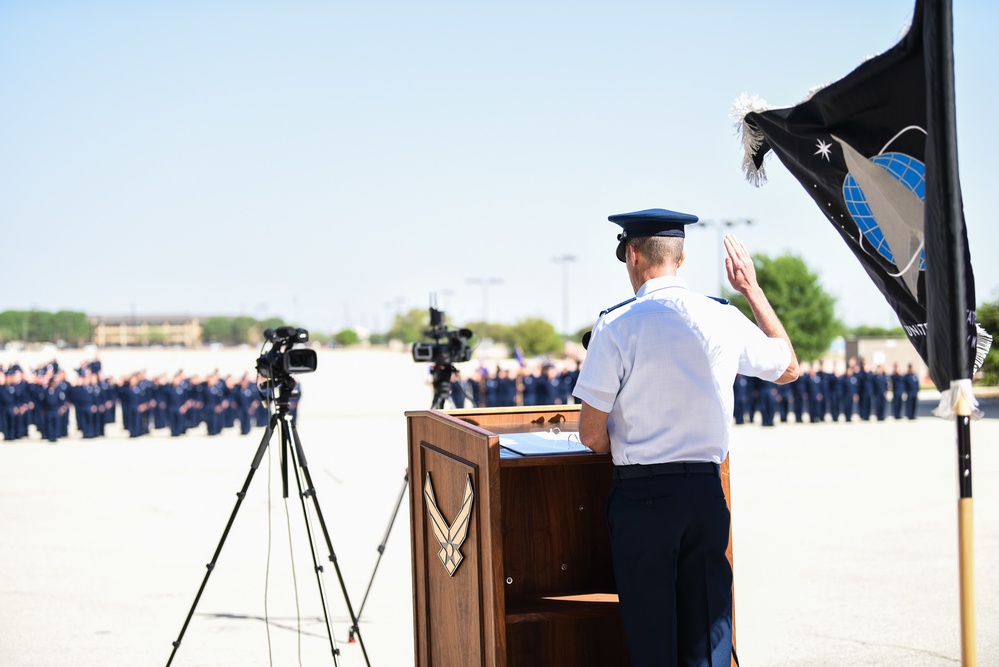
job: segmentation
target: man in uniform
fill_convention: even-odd
[[[795,423],[803,423],[805,408],[808,398],[808,394],[807,390],[808,382],[807,364],[802,366],[798,379],[790,384],[793,396],[793,400],[795,419]]]
[[[741,374],[737,374],[733,387],[734,397],[734,418],[735,424],[740,425],[744,424],[747,410],[747,405],[749,390],[749,378]]]
[[[615,465],[613,487],[607,510],[616,583],[631,662],[633,666],[728,665],[731,658],[731,568],[726,556],[730,519],[719,476],[719,466],[726,456],[734,401],[732,388],[737,373],[783,383],[794,380],[798,373],[795,355],[781,323],[758,285],[753,261],[743,244],[732,236],[725,237],[727,274],[733,288],[745,296],[756,318],[756,326],[736,308],[690,292],[677,272],[683,261],[684,225],[698,221],[696,217],[659,208],[609,217],[623,228],[616,255],[625,265],[636,297],[604,313],[595,325],[574,395],[582,400],[579,425],[581,441],[595,451],[611,453]]]
[[[809,418],[810,423],[823,422],[825,417],[825,409],[824,411],[825,398],[823,391],[824,384],[820,372],[820,362],[816,361],[810,367],[808,372],[806,388],[807,394]]]
[[[521,370],[522,400],[520,405],[527,406],[534,406],[539,404],[537,398],[540,379],[539,377],[540,369],[536,366],[524,366]]]
[[[913,420],[917,418],[917,411],[919,384],[919,377],[916,372],[913,364],[909,363],[904,378],[906,385],[906,415],[908,419]]]
[[[858,403],[857,405],[859,418],[865,421],[869,421],[871,416],[873,404],[874,392],[874,378],[867,361],[863,359],[859,360],[860,371],[856,375],[858,382]]]
[[[506,369],[501,367],[498,370],[497,389],[496,393],[498,406],[507,407],[511,407],[517,405],[517,383],[516,378],[511,376],[510,372]]]
[[[185,385],[182,371],[177,371],[173,377],[165,395],[168,421],[172,437],[182,436],[187,430],[186,414],[190,407],[188,398],[189,388]]]
[[[873,376],[873,411],[878,421],[884,421],[886,417],[887,403],[887,394],[889,381],[883,365],[878,365]]]
[[[12,386],[8,386],[7,381],[7,373],[0,367],[0,434],[7,440],[13,440],[13,434],[14,396],[14,390]]]
[[[858,381],[855,375],[855,367],[851,365],[846,368],[845,374],[842,378],[840,384],[840,402],[846,422],[851,422],[854,412],[855,405],[858,393]]]
[[[904,376],[897,362],[893,364],[892,373],[890,377],[892,394],[892,413],[895,420],[899,420],[902,416],[903,398],[905,393],[904,382]]]

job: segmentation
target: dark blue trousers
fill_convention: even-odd
[[[732,573],[726,554],[729,537],[730,516],[719,477],[711,474],[676,474],[632,479],[615,480],[607,510],[616,583],[632,667],[653,667],[694,666],[727,667],[731,664],[732,646],[731,599]]]

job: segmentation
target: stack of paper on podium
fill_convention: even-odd
[[[523,456],[539,456],[560,454],[587,453],[593,452],[589,448],[580,443],[578,431],[562,431],[557,428],[553,428],[548,431],[500,434],[501,457],[509,456],[508,452]]]

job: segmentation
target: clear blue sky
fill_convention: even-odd
[[[91,314],[164,313],[276,315],[321,332],[359,325],[384,331],[396,310],[427,307],[432,291],[456,323],[482,318],[508,322],[538,315],[563,328],[562,268],[552,257],[568,254],[568,323],[572,330],[592,322],[601,309],[632,295],[623,266],[613,257],[617,227],[606,220],[609,214],[654,207],[682,210],[710,220],[753,219],[735,230],[754,252],[800,254],[838,299],[838,313],[847,323],[892,326],[897,322],[877,290],[807,195],[776,159],[769,162],[770,183],[759,190],[745,183],[740,170],[741,150],[729,118],[732,101],[742,92],[757,93],[774,106],[794,105],[811,87],[837,79],[896,41],[910,18],[913,0],[844,0],[835,3],[771,2],[431,2],[9,1],[0,2],[0,285],[0,309],[83,310]],[[979,301],[999,298],[999,233],[994,221],[999,195],[987,169],[997,152],[996,30],[999,4],[991,0],[954,0],[960,168]],[[721,250],[714,230],[690,232],[683,274],[694,289],[717,294]],[[502,280],[485,290],[469,279]]]

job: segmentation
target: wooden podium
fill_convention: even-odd
[[[521,456],[500,446],[500,435],[578,430],[578,406],[545,406],[529,408],[492,408],[446,411],[407,411],[416,667],[612,666],[629,664],[614,582],[605,510],[612,479],[612,463],[609,454],[579,453]],[[728,496],[727,460],[721,476]]]

